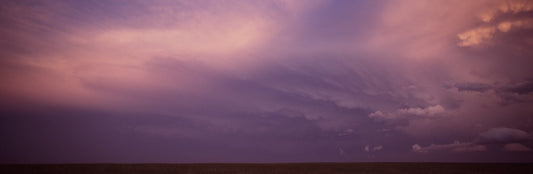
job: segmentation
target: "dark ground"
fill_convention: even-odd
[[[179,173],[210,173],[247,174],[265,173],[282,174],[304,173],[309,174],[322,173],[329,174],[340,173],[375,174],[386,174],[384,173],[397,174],[454,174],[533,174],[533,164],[483,163],[384,163],[284,163],[280,164],[28,164],[0,165],[0,174],[34,173],[67,174],[76,173],[99,174],[116,173],[133,174],[148,173],[152,174]]]

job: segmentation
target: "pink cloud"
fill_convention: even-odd
[[[504,151],[521,152],[525,152],[532,151],[531,149],[524,145],[519,143],[512,143],[508,144],[505,144],[503,148]]]

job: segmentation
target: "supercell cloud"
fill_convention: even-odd
[[[1,1],[0,7],[0,161],[4,163],[147,162],[349,162],[374,161],[507,162],[532,162],[533,126],[533,3],[522,0],[453,1],[343,1],[313,0],[309,1],[275,0],[251,1],[124,1],[118,0],[90,1],[24,1]]]

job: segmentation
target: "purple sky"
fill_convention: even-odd
[[[477,1],[449,0],[436,1],[408,0],[357,1],[283,0],[236,1],[116,0],[52,1],[8,0],[0,3],[0,163],[59,163],[114,162],[122,163],[197,162],[372,162],[376,161],[427,162],[533,162],[533,3],[525,0]]]

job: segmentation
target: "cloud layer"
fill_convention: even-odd
[[[1,140],[0,161],[9,163],[72,162],[280,162],[329,161],[533,161],[531,157],[524,157],[511,152],[530,153],[533,143],[531,136],[533,129],[533,71],[531,64],[533,37],[533,4],[520,0],[471,1],[314,1],[271,0],[246,2],[238,1],[106,1],[8,1],[0,3],[0,65]]]

